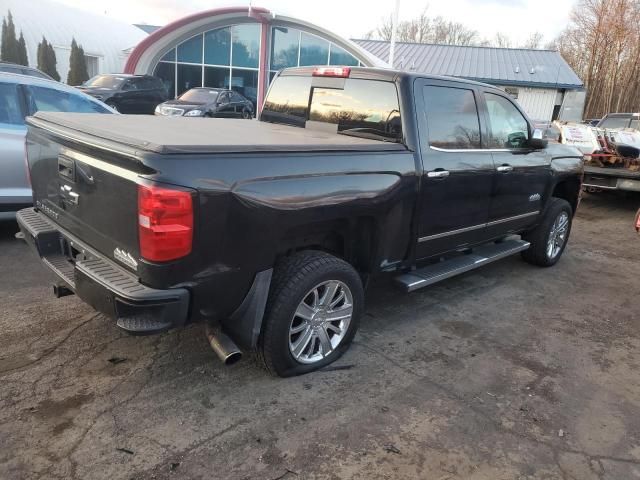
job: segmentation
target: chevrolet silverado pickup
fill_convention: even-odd
[[[472,81],[371,68],[307,67],[282,70],[271,83],[259,120],[211,119],[40,113],[28,119],[27,151],[35,205],[18,213],[19,228],[53,275],[55,294],[75,294],[131,334],[150,334],[198,321],[205,323],[212,348],[227,363],[238,360],[241,350],[255,350],[270,372],[282,376],[299,375],[325,366],[342,356],[353,338],[364,309],[364,287],[373,275],[389,275],[408,293],[516,253],[532,264],[548,267],[556,263],[565,249],[581,191],[582,155],[572,147],[547,143],[517,104],[501,89]]]

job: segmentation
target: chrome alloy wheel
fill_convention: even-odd
[[[566,241],[569,225],[569,217],[566,212],[562,211],[556,219],[553,225],[548,239],[546,252],[549,259],[554,259],[561,251]]]
[[[340,281],[330,280],[319,284],[310,290],[297,307],[290,324],[289,333],[289,349],[295,360],[304,364],[310,364],[320,361],[336,349],[346,334],[353,315],[353,296],[347,285]]]

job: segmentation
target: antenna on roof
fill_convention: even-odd
[[[392,27],[390,43],[389,58],[389,64],[391,68],[393,68],[395,48],[397,29],[398,17],[400,5],[400,0],[395,0],[395,9],[392,18]]]

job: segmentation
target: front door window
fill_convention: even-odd
[[[491,132],[488,143],[489,148],[506,149],[516,149],[525,147],[529,137],[528,126],[527,121],[511,101],[499,95],[489,93],[485,93],[485,97],[489,119]]]

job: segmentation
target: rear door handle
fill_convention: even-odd
[[[444,170],[434,170],[436,171],[431,171],[427,173],[428,178],[445,178],[449,176],[451,172]]]
[[[498,167],[497,166],[497,171],[501,173],[507,173],[513,171],[513,167],[509,165],[502,165]]]

